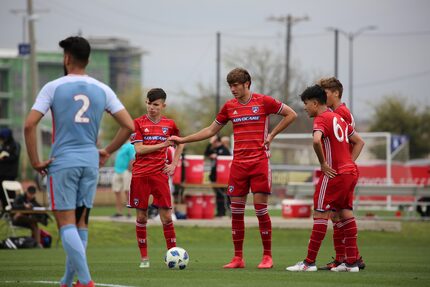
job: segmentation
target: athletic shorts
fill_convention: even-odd
[[[92,208],[97,187],[98,179],[98,168],[90,167],[74,167],[70,168],[66,168],[52,172],[48,172],[47,183],[47,188],[51,210],[72,210],[78,207],[84,206],[88,208]]]
[[[271,194],[271,171],[269,161],[270,160],[266,159],[261,160],[247,163],[238,163],[233,160],[230,171],[229,182],[227,190],[227,195],[233,197],[239,197],[246,196],[249,192],[250,189],[252,193],[264,193]]]
[[[322,212],[330,210],[353,209],[353,200],[354,190],[357,183],[358,178],[358,174],[340,174],[332,178],[325,176],[321,176],[315,190],[314,197],[314,209]]]
[[[170,208],[172,207],[170,190],[168,180],[168,176],[162,172],[158,174],[138,177],[132,177],[131,182],[129,197],[127,206],[131,208],[144,209],[148,209],[148,204],[150,194],[153,196],[153,205],[158,208]]]
[[[118,173],[114,173],[112,180],[112,188],[113,192],[117,192],[128,191],[130,190],[131,176],[131,172],[127,170],[124,171],[124,172],[120,174]]]

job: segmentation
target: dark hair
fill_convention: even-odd
[[[242,68],[236,68],[234,69],[228,73],[227,77],[227,81],[229,85],[236,83],[244,84],[245,82],[249,82],[249,88],[251,85],[251,77],[247,70],[246,70]]]
[[[307,100],[316,100],[321,104],[326,104],[327,98],[326,92],[325,91],[321,86],[317,85],[313,85],[313,86],[308,87],[304,90],[300,96],[301,100],[304,102]]]
[[[324,89],[327,89],[333,92],[338,91],[339,93],[339,98],[343,97],[342,96],[343,90],[343,86],[341,82],[335,77],[332,77],[328,78],[324,78],[320,80],[318,84]]]
[[[36,193],[36,187],[32,185],[30,185],[29,187],[28,185],[27,192],[28,192],[32,194]]]
[[[64,52],[70,54],[75,61],[79,63],[84,67],[88,64],[88,62],[91,50],[90,44],[88,42],[85,38],[78,36],[73,36],[65,39],[59,42],[59,46],[64,49]]]
[[[166,100],[167,96],[164,90],[160,88],[154,88],[147,92],[147,98],[150,103],[159,99],[161,99],[164,101]]]

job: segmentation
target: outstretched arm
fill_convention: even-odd
[[[282,109],[280,113],[278,113],[284,117],[273,129],[268,135],[266,139],[265,140],[264,145],[268,146],[269,148],[270,144],[275,137],[275,136],[281,132],[286,128],[297,118],[297,114],[296,113],[292,108],[285,104],[284,104]]]
[[[179,144],[180,144],[199,141],[210,138],[211,137],[219,132],[223,127],[224,126],[219,124],[214,121],[211,125],[191,135],[184,137],[173,136],[169,138],[171,140]]]

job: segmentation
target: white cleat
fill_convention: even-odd
[[[149,259],[144,259],[146,260],[142,260],[139,266],[139,268],[149,268],[150,266],[150,264]]]
[[[331,270],[331,271],[336,272],[359,272],[359,268],[357,264],[349,265],[345,263],[343,263],[337,266],[338,267],[333,267]]]
[[[317,271],[317,268],[315,264],[314,263],[309,265],[303,261],[301,261],[294,265],[286,268],[287,271],[300,272],[312,272]]]

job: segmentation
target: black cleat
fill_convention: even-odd
[[[338,266],[343,263],[336,260],[336,259],[332,257],[334,260],[326,264],[326,266],[320,267],[317,269],[322,270],[326,270],[330,271],[333,268]]]
[[[365,269],[366,265],[363,260],[362,257],[362,255],[356,262],[360,270],[361,270]]]

